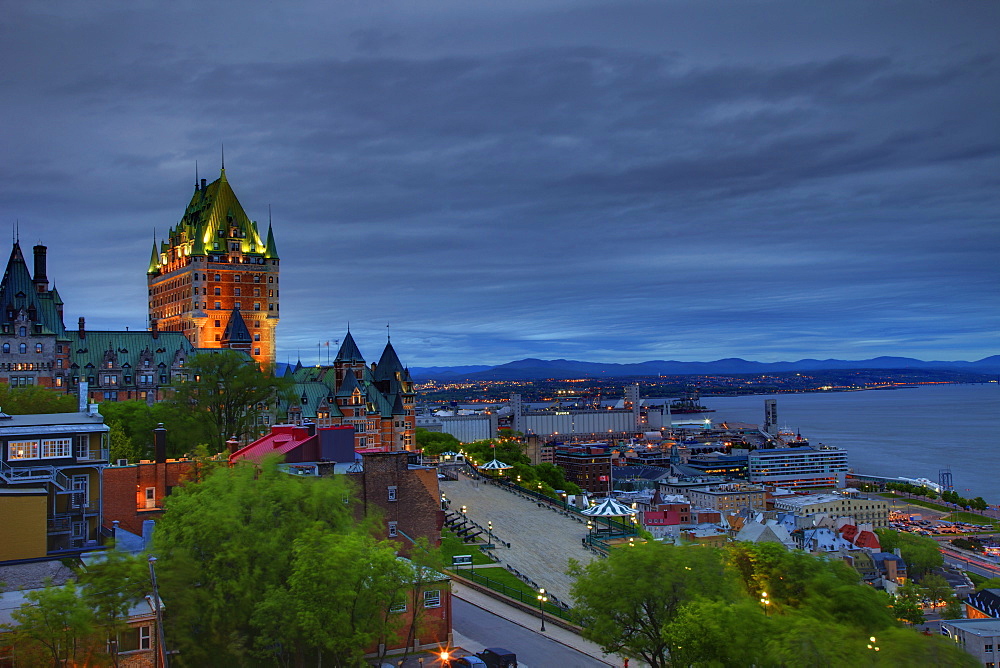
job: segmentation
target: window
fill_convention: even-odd
[[[395,537],[398,535],[397,530],[397,522],[391,520],[388,524],[388,537]]]
[[[254,310],[256,311],[260,311],[261,309],[261,305],[259,302],[255,302],[254,305]]]
[[[38,441],[12,441],[8,443],[8,460],[38,459],[39,454],[39,445]]]
[[[214,323],[214,325],[216,328],[221,327],[221,321],[219,320],[215,320]]]
[[[993,650],[993,645],[991,644],[987,644],[989,645],[984,645],[984,652],[992,652]]]
[[[89,505],[89,475],[74,475],[72,478],[72,506],[75,508],[87,508]]]
[[[151,626],[141,626],[125,629],[118,637],[118,652],[120,653],[151,649]]]
[[[35,352],[38,353],[42,353],[43,351],[43,344],[39,343],[36,343],[35,348]]]
[[[241,302],[235,302],[234,307],[235,309],[240,310],[241,308]]]
[[[254,348],[254,355],[260,355],[260,348]]]
[[[406,612],[407,608],[407,604],[405,599],[394,603],[390,606],[389,611],[391,613],[402,613]]]
[[[259,332],[254,334],[254,341],[260,341],[260,334]]]
[[[240,250],[239,245],[239,243],[231,243],[230,246],[230,250],[233,251],[238,251]]]
[[[55,386],[58,387],[62,387],[63,385],[63,377],[61,376],[56,376],[55,379]]]
[[[63,351],[63,346],[60,344],[56,346],[56,352],[61,354]]]
[[[25,343],[20,343],[19,346],[19,351],[22,355],[23,354],[27,352],[27,344]]]
[[[388,486],[388,501],[397,501],[397,486]]]
[[[424,608],[433,608],[440,607],[441,601],[440,590],[429,590],[423,592]]]
[[[235,288],[234,291],[234,296],[241,296],[241,289],[239,288]]]
[[[76,450],[75,455],[77,459],[84,460],[90,459],[89,444],[89,435],[78,435],[76,442]]]
[[[254,288],[253,292],[253,296],[255,297],[259,297],[260,295],[260,289],[258,288]]]
[[[146,487],[144,491],[144,509],[151,509],[156,507],[155,502],[155,487]]]
[[[214,301],[214,307],[216,310],[220,310],[221,308],[221,303],[220,301],[216,301],[215,303]]]
[[[104,385],[117,385],[117,376],[113,375],[104,375]]]
[[[221,275],[217,273],[217,274],[214,275],[214,280],[217,281],[221,281]]]
[[[274,282],[273,277],[274,276],[269,276],[268,279],[268,283],[272,283]]]
[[[235,275],[234,278],[234,282],[238,282],[237,283],[241,282],[241,276],[237,275]]]
[[[2,352],[5,353],[10,353],[10,344],[8,343],[4,343],[2,347]]]
[[[27,332],[26,327],[24,326],[20,326],[18,332],[19,330],[19,336],[26,336]]]
[[[57,359],[56,362],[56,368],[62,369],[63,368],[64,360],[62,359]]]
[[[57,439],[43,439],[41,443],[41,458],[71,457],[72,438],[59,438]]]
[[[214,295],[219,296],[221,295],[221,287],[215,287],[214,290]]]

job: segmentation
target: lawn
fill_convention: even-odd
[[[532,605],[538,605],[537,597],[538,592],[505,569],[500,567],[476,570],[474,574],[469,570],[463,569],[460,575],[495,590],[507,596]],[[566,613],[551,603],[545,603],[545,612],[566,618]]]
[[[997,520],[970,512],[960,511],[949,514],[945,519],[952,522],[962,522],[979,525],[992,525],[995,529],[999,526]]]
[[[472,555],[473,563],[477,565],[482,564],[490,564],[494,563],[491,559],[482,552],[476,544],[467,544],[462,542],[454,533],[449,530],[445,529],[442,533],[441,551],[445,567],[449,567],[452,563],[452,557],[456,555]]]
[[[950,512],[952,509],[942,505],[919,499],[915,499],[892,493],[882,493],[880,496],[893,499],[900,499],[910,504],[944,512]]]

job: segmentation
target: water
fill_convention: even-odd
[[[764,419],[764,399],[777,399],[778,425],[800,431],[813,445],[820,443],[848,450],[850,468],[859,473],[889,476],[924,477],[937,482],[940,469],[951,468],[955,491],[969,498],[981,496],[991,503],[1000,503],[1000,385],[993,383],[980,385],[937,385],[906,389],[851,392],[743,396],[739,397],[702,397],[701,403],[717,412],[703,415],[717,422],[727,420],[761,424]]]

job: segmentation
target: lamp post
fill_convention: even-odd
[[[769,616],[768,608],[770,601],[768,597],[768,593],[766,591],[762,593],[760,601],[762,604],[766,616]]]
[[[488,521],[488,546],[492,547],[493,542],[492,531],[492,521]]]
[[[541,632],[545,632],[544,604],[548,599],[544,588],[539,588],[537,598],[539,602],[540,615],[541,621]]]
[[[873,658],[873,664],[877,659],[878,653],[881,649],[875,644],[877,639],[873,636],[869,637],[869,642],[867,646],[868,649],[873,651],[872,660]]]
[[[468,506],[462,505],[460,511],[463,517],[463,520],[467,520],[467,507]]]

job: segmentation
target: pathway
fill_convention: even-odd
[[[440,489],[449,498],[451,511],[458,511],[464,504],[470,519],[485,527],[490,520],[493,524],[494,536],[511,544],[511,548],[497,547],[494,551],[502,564],[507,564],[553,594],[561,601],[571,605],[570,588],[573,580],[565,573],[569,557],[585,564],[598,557],[582,546],[581,541],[587,534],[586,525],[560,511],[484,481],[475,481],[460,475],[457,481],[441,480]]]

